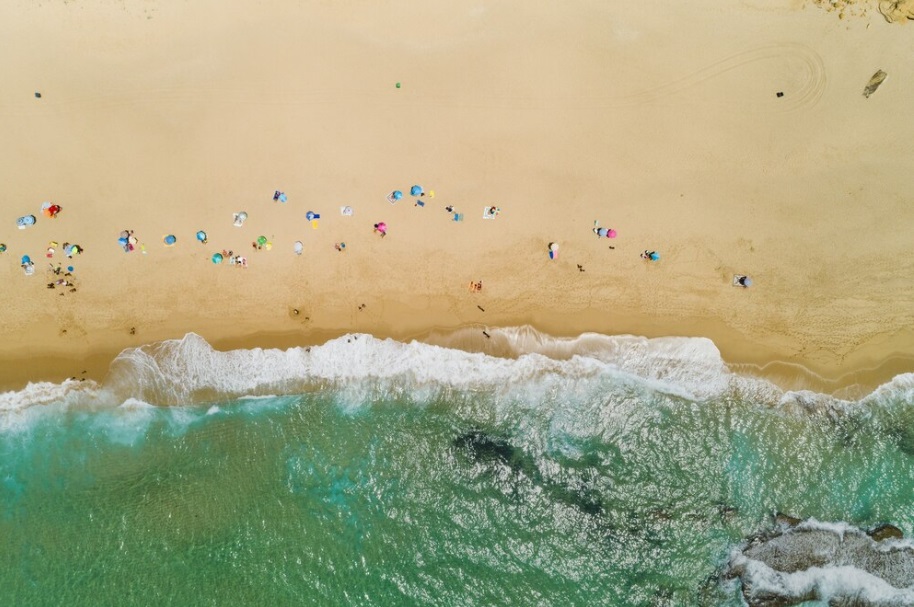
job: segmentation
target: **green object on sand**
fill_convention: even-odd
[[[396,83],[396,88],[401,88],[401,83],[399,82]]]
[[[258,244],[262,246],[266,244],[268,239],[264,236],[262,235],[258,237],[257,242]]]

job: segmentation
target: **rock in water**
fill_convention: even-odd
[[[885,80],[888,74],[882,70],[878,70],[870,79],[864,90],[863,95],[867,98],[877,90]]]
[[[751,539],[742,550],[734,552],[730,560],[728,576],[741,578],[744,598],[750,607],[786,607],[801,604],[806,601],[818,601],[830,605],[852,605],[856,607],[890,607],[914,605],[914,548],[909,543],[893,539],[877,542],[860,529],[840,523],[830,524],[809,520],[790,528],[780,526],[768,534]]]
[[[874,528],[867,532],[870,537],[879,542],[889,539],[903,539],[904,536],[902,530],[895,526],[888,524],[883,524]]]

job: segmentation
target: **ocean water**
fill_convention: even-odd
[[[587,336],[560,341],[522,328],[494,332],[512,355],[500,357],[437,346],[349,335],[312,348],[216,352],[198,335],[126,351],[113,364],[105,383],[34,384],[20,392],[0,394],[0,605],[487,605],[742,606],[738,582],[720,577],[743,538],[769,525],[774,512],[865,527],[889,521],[911,536],[914,524],[914,375],[902,375],[856,402],[809,393],[785,393],[765,381],[730,373],[709,340]]]

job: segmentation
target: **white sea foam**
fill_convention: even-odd
[[[375,339],[369,335],[347,335],[313,347],[216,351],[198,334],[125,350],[114,360],[104,387],[91,382],[35,383],[20,391],[0,394],[0,414],[52,403],[117,406],[131,398],[156,405],[183,405],[229,399],[254,399],[308,392],[331,386],[344,404],[354,405],[397,396],[419,404],[430,401],[443,390],[481,391],[535,402],[544,395],[576,394],[582,396],[608,381],[643,394],[658,393],[700,403],[735,391],[760,403],[821,407],[823,403],[848,404],[828,396],[802,392],[784,392],[765,380],[736,375],[728,369],[715,345],[709,339],[675,337],[650,339],[632,336],[610,336],[588,333],[575,338],[554,338],[527,327],[488,330],[491,337],[480,345],[497,350],[498,357],[477,350],[460,332],[426,343]],[[914,374],[905,374],[880,388],[864,400],[878,404],[900,393],[914,396]]]
[[[811,596],[828,604],[832,598],[843,598],[852,597],[859,600],[861,604],[885,607],[898,607],[914,605],[914,588],[896,588],[877,576],[852,566],[814,567],[801,571],[789,572],[776,571],[762,562],[748,558],[740,554],[734,557],[734,564],[745,568],[745,579],[751,581],[753,594],[757,596],[768,595],[784,596],[796,598]]]

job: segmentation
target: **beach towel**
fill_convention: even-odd
[[[461,213],[455,213],[453,216],[453,221],[458,222],[463,221],[464,215]]]
[[[341,205],[340,210],[342,216],[352,216],[353,214],[353,210],[351,206],[342,206]]]
[[[484,211],[483,216],[484,219],[491,219],[496,217],[500,212],[500,208],[493,206],[484,207]]]
[[[300,241],[296,241],[294,244],[294,251],[296,255],[301,255],[303,251],[303,243]]]
[[[311,223],[312,229],[318,229],[318,221],[317,219],[313,219],[310,223]]]
[[[425,202],[418,199],[416,201],[416,206],[423,207],[425,206]]]

